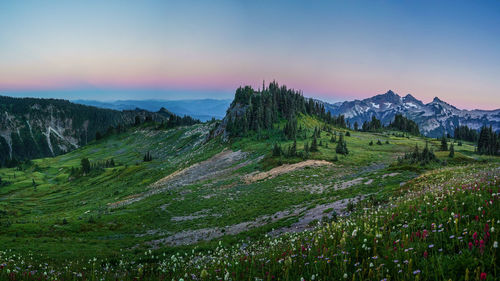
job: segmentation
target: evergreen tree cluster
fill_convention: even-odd
[[[371,121],[366,122],[368,121],[363,122],[362,129],[363,131],[367,131],[371,132],[376,131],[380,131],[383,127],[381,121],[374,116],[373,115]]]
[[[491,126],[489,127],[483,126],[480,131],[477,144],[477,151],[479,154],[492,155],[500,155],[500,134],[498,134],[493,131]]]
[[[479,137],[478,131],[474,129],[472,129],[465,125],[461,125],[463,126],[459,126],[455,127],[454,132],[454,139],[459,140],[474,142],[478,141],[478,135]]]
[[[298,152],[297,147],[297,143],[295,140],[292,145],[288,145],[286,149],[283,149],[277,142],[273,147],[272,153],[274,157],[282,157],[280,156],[289,157],[304,157],[305,155],[304,153],[300,152]]]
[[[401,114],[396,114],[393,122],[391,122],[388,126],[388,128],[390,128],[409,133],[413,135],[420,135],[420,131],[417,123],[412,120],[405,117]]]
[[[297,132],[297,115],[304,114],[315,116],[327,123],[336,126],[346,128],[346,123],[343,115],[336,117],[327,112],[323,104],[312,99],[304,98],[301,92],[292,89],[288,89],[285,85],[280,86],[275,82],[271,82],[267,88],[263,83],[262,90],[258,91],[249,86],[241,87],[236,90],[235,97],[230,108],[233,112],[228,111],[228,116],[226,128],[230,136],[244,136],[251,131],[257,132],[263,129],[272,129],[274,124],[282,118],[288,120],[283,130],[285,136],[289,139],[295,139]]]
[[[145,117],[143,122],[141,116],[136,115],[134,124],[129,125],[125,125],[119,124],[115,126],[109,126],[105,133],[97,132],[95,138],[96,140],[100,140],[115,134],[119,134],[127,131],[131,127],[135,126],[139,126],[142,124],[157,124],[151,115]],[[188,116],[181,117],[169,112],[169,116],[166,122],[162,120],[160,124],[155,128],[159,130],[164,129],[169,129],[174,128],[180,126],[190,126],[196,124],[201,123],[201,121]]]
[[[80,167],[78,168],[72,167],[70,173],[73,176],[87,175],[92,172],[95,171],[103,171],[104,168],[111,168],[116,166],[115,162],[113,158],[111,159],[99,161],[92,162],[87,158],[82,158],[80,162]]]
[[[424,165],[431,163],[432,162],[439,162],[432,149],[429,149],[428,144],[429,143],[426,143],[425,148],[420,152],[418,145],[415,145],[414,151],[413,152],[405,153],[404,157],[400,158],[398,158],[398,163],[401,164],[407,162],[411,164],[421,163],[419,164]]]
[[[186,115],[182,117],[179,116],[172,113],[167,122],[163,122],[159,125],[158,129],[169,129],[181,126],[189,126],[200,123],[202,122],[199,120]]]

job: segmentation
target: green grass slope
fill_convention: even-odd
[[[473,145],[455,146],[455,158],[449,158],[447,152],[436,152],[438,158],[448,165],[394,165],[398,157],[412,150],[417,143],[422,149],[426,142],[436,151],[440,142],[419,137],[398,137],[398,132],[384,131],[373,133],[350,131],[346,139],[349,155],[336,155],[335,144],[330,142],[333,132],[344,133],[349,130],[331,127],[329,131],[321,131],[319,152],[311,152],[307,159],[299,157],[272,157],[272,147],[277,142],[284,148],[293,144],[280,133],[286,122],[279,122],[275,127],[224,143],[218,138],[207,141],[207,135],[217,124],[210,123],[164,130],[145,125],[106,138],[61,156],[36,160],[20,168],[0,169],[0,176],[5,183],[0,188],[0,277],[19,279],[93,280],[98,279],[229,280],[294,280],[307,279],[328,280],[343,278],[363,280],[389,277],[400,280],[453,278],[445,270],[429,269],[434,258],[449,259],[463,248],[443,248],[443,252],[433,252],[446,240],[432,240],[436,248],[428,251],[425,260],[409,259],[400,276],[392,259],[405,260],[399,250],[392,253],[388,243],[404,240],[404,249],[413,248],[423,255],[424,241],[409,237],[419,230],[431,232],[430,224],[443,224],[448,235],[450,225],[443,223],[449,216],[438,217],[427,209],[429,198],[438,198],[436,212],[442,209],[445,203],[467,215],[479,207],[478,194],[485,197],[498,193],[498,158],[475,155]],[[470,279],[479,270],[493,276],[497,269],[487,264],[496,257],[496,249],[483,256],[479,250],[468,256]],[[297,150],[302,152],[305,142],[309,143],[315,127],[324,128],[324,122],[308,115],[300,115]],[[117,166],[96,170],[85,176],[72,176],[71,169],[80,166],[81,158],[88,158],[93,163],[113,159]],[[476,193],[445,192],[449,187],[468,186],[476,178],[481,189]],[[493,211],[475,221],[493,227],[499,213]],[[141,161],[148,150],[154,158],[150,163]],[[398,213],[397,221],[387,219],[391,210]],[[468,227],[474,221],[467,217],[461,222]],[[468,202],[464,211],[457,202]],[[496,232],[490,231],[491,239],[496,238]],[[413,216],[420,210],[421,217]]]

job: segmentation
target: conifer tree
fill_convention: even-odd
[[[453,141],[450,145],[449,150],[450,150],[449,155],[450,158],[453,158],[454,156],[454,146]]]
[[[442,151],[446,151],[448,150],[448,146],[446,137],[443,133],[443,135],[441,139],[441,144],[440,148]]]
[[[348,153],[347,145],[346,144],[346,140],[345,142],[342,132],[339,136],[339,139],[337,144],[336,151],[338,154],[347,155]]]
[[[311,145],[310,150],[312,152],[317,152],[318,150],[318,145],[316,135],[314,135]]]
[[[82,171],[85,175],[86,174],[90,172],[91,166],[90,162],[88,158],[83,158],[82,160],[81,158],[81,163]]]
[[[281,156],[282,152],[281,147],[276,143],[275,142],[273,149],[273,156],[277,157]]]
[[[297,144],[295,139],[294,141],[290,151],[290,155],[291,157],[295,157],[297,154]]]

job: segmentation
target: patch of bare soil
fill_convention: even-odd
[[[193,184],[197,182],[212,179],[221,178],[251,163],[256,159],[240,162],[248,156],[246,152],[238,151],[224,150],[209,159],[192,165],[184,169],[175,172],[159,180],[147,187],[147,191],[134,195],[130,198],[126,198],[120,201],[108,204],[109,207],[114,208],[130,204],[139,201],[152,195],[164,192],[173,189]]]
[[[279,235],[285,232],[299,232],[313,227],[312,222],[316,220],[319,221],[324,217],[332,218],[334,212],[338,215],[343,216],[348,215],[347,204],[351,201],[355,202],[364,198],[362,195],[351,199],[345,199],[326,204],[322,204],[308,210],[303,206],[296,206],[290,210],[278,212],[272,215],[261,216],[252,221],[243,222],[225,227],[217,228],[216,227],[191,230],[187,230],[170,235],[166,237],[147,242],[145,243],[154,248],[158,248],[162,245],[176,246],[194,244],[203,241],[209,241],[227,235],[235,235],[249,230],[258,227],[289,217],[301,216],[298,221],[289,227],[280,228],[275,230],[270,233],[272,235]],[[326,209],[330,211],[325,213]]]
[[[328,165],[333,165],[332,163],[324,160],[307,160],[298,163],[292,164],[285,164],[274,168],[268,171],[264,172],[250,174],[243,177],[245,183],[249,184],[260,180],[273,178],[277,176],[307,167],[321,166]]]
[[[219,228],[207,228],[192,230],[187,230],[173,234],[169,236],[155,240],[145,243],[154,248],[158,248],[162,245],[176,246],[193,244],[202,241],[207,241],[215,239],[225,235],[235,235],[239,233],[277,221],[286,217],[296,216],[306,208],[301,208],[293,209],[289,211],[281,211],[271,215],[260,216],[253,221],[242,222],[237,224]]]
[[[393,172],[395,173],[386,174],[382,175],[382,178],[389,177],[393,177],[400,174],[401,173]]]
[[[301,232],[307,229],[315,227],[311,223],[315,221],[321,221],[325,217],[331,219],[334,213],[340,216],[345,216],[350,214],[346,209],[347,205],[350,201],[357,202],[358,200],[362,200],[365,196],[361,195],[354,198],[348,199],[339,200],[331,203],[323,204],[317,206],[311,209],[305,211],[304,215],[299,219],[299,221],[293,224],[289,227],[280,228],[270,232],[271,235],[276,236],[286,232]],[[326,210],[329,210],[329,212],[325,213]]]
[[[349,181],[341,182],[337,184],[335,184],[334,189],[337,190],[345,189],[350,187],[361,183],[364,179],[365,178],[360,177]]]

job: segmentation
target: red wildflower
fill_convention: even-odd
[[[425,250],[423,254],[424,258],[427,258],[428,256],[428,252],[426,251]]]
[[[482,272],[480,276],[480,280],[486,280],[487,276],[488,275],[484,272]]]

